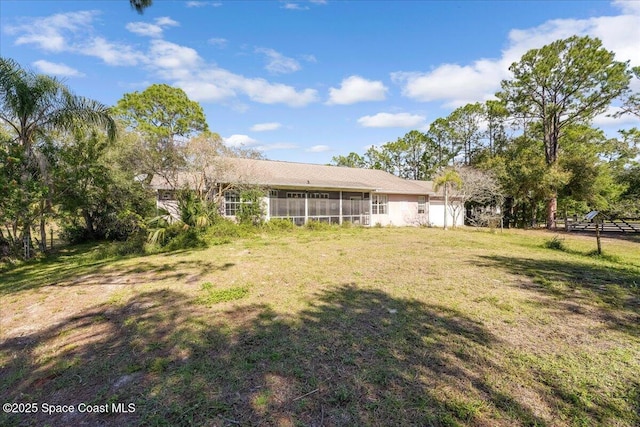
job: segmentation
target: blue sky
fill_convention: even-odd
[[[433,120],[447,115],[459,105],[492,98],[502,79],[509,77],[508,66],[528,50],[560,38],[586,34],[601,38],[606,48],[616,52],[616,58],[640,66],[640,1],[298,1],[157,1],[141,15],[131,9],[127,0],[91,1],[56,1],[4,0],[0,2],[0,54],[38,72],[59,76],[77,93],[113,106],[124,93],[143,90],[152,83],[165,83],[180,87],[203,106],[210,128],[221,135],[229,145],[242,145],[262,150],[269,159],[327,164],[332,156],[365,151],[368,146],[393,141],[413,129],[425,130]],[[640,124],[627,117],[615,121],[602,115],[595,123],[609,130]]]

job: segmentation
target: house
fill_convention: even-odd
[[[157,205],[168,210],[172,215],[177,216],[176,188],[215,188],[221,205],[221,213],[228,217],[234,217],[242,201],[239,189],[251,186],[265,190],[264,203],[266,219],[279,218],[289,219],[299,226],[313,220],[337,224],[348,222],[365,226],[383,225],[408,226],[422,225],[443,226],[444,212],[448,212],[448,225],[454,224],[450,209],[445,209],[443,196],[435,192],[431,181],[416,181],[403,179],[384,171],[378,170],[280,161],[233,158],[224,158],[205,173],[198,175],[181,174],[172,180],[155,177],[150,185],[158,194]],[[456,225],[463,225],[460,217]]]

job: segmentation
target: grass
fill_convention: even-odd
[[[0,414],[0,425],[283,425],[493,425],[547,425],[551,426],[604,425],[632,426],[640,424],[640,246],[639,242],[603,238],[604,256],[592,256],[593,236],[563,235],[561,251],[545,245],[554,235],[539,231],[507,231],[500,233],[466,230],[319,227],[233,238],[209,248],[135,257],[106,256],[100,245],[70,248],[49,259],[19,265],[0,272],[1,333],[0,354],[0,397],[3,402],[46,402],[50,404],[135,403],[134,413]]]

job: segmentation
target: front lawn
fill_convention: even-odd
[[[354,426],[359,425],[550,425],[640,425],[640,242],[604,238],[604,257],[590,255],[596,244],[592,236],[562,235],[564,251],[546,248],[555,235],[541,231],[501,231],[371,228],[321,230],[298,230],[238,239],[205,249],[134,257],[102,257],[99,245],[67,249],[48,259],[24,264],[0,272],[0,401],[37,404],[35,414],[0,414],[0,425],[198,425]],[[42,409],[66,411],[47,415]]]

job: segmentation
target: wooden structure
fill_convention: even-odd
[[[593,222],[591,218],[584,217],[584,220],[568,222],[568,231],[595,231],[598,225],[600,230],[602,232],[640,233],[640,219],[623,218],[615,219],[611,219],[603,217],[601,222]]]

